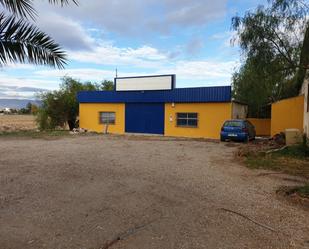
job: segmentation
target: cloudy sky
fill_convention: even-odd
[[[36,25],[55,39],[67,52],[69,60],[65,70],[57,70],[46,67],[41,67],[29,65],[10,65],[4,68],[0,68],[0,98],[33,98],[35,92],[44,89],[52,90],[57,88],[62,76],[70,76],[83,81],[100,81],[104,79],[111,80],[115,77],[115,68],[118,68],[118,76],[126,76],[160,74],[177,74],[177,87],[211,86],[218,85],[230,85],[232,72],[240,64],[240,54],[238,46],[231,46],[230,41],[233,35],[230,28],[231,24],[231,18],[237,14],[242,16],[245,11],[256,8],[260,4],[265,4],[266,0],[142,0],[79,0],[79,6],[71,5],[66,7],[52,6],[43,1],[36,0],[36,6],[39,16],[36,21]]]

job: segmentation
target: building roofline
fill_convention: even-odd
[[[84,91],[78,92],[77,96],[79,103],[134,103],[132,102],[139,103],[159,103],[173,103],[171,102],[179,103],[183,102],[186,103],[193,102],[191,103],[216,102],[231,102],[231,86],[214,86],[212,87],[205,87],[183,88],[177,88],[170,90],[155,90],[133,91]]]
[[[116,79],[123,79],[138,78],[146,78],[159,77],[170,76],[174,77],[177,75],[175,74],[163,74],[161,75],[147,75],[137,76],[133,76],[117,77],[113,78]]]

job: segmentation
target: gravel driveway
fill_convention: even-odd
[[[274,192],[279,186],[293,184],[287,176],[260,176],[261,171],[255,171],[247,169],[234,160],[233,155],[236,147],[220,143],[178,139],[174,140],[154,137],[110,136],[78,136],[51,140],[23,138],[0,138],[0,249],[48,248],[53,249],[98,249],[103,248],[164,249],[173,248],[177,249],[258,248],[309,248],[309,213],[278,198]],[[239,215],[223,209],[235,211],[267,227],[263,227]]]

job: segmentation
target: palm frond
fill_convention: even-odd
[[[52,38],[28,22],[22,19],[17,19],[13,16],[6,17],[2,12],[0,15],[0,67],[10,62],[16,63],[17,62],[23,63],[27,62],[33,64],[46,65],[59,68],[63,68],[66,63],[66,56],[65,52],[61,50],[60,46],[54,42]]]
[[[14,14],[23,18],[31,17],[33,20],[36,15],[36,12],[33,6],[33,1],[31,0],[0,0],[0,5],[1,5],[10,12]]]
[[[29,16],[32,20],[33,19],[35,18],[37,14],[33,6],[33,0],[0,0],[0,5],[1,5],[10,12],[18,16],[24,18],[28,18]],[[78,5],[78,0],[49,0],[47,1],[51,4],[59,4],[62,6],[70,4],[70,2],[72,2],[76,5]]]
[[[76,5],[78,5],[78,1],[76,0],[47,0],[50,2],[48,3],[55,4],[61,4],[61,6],[67,5],[71,2],[72,2]]]

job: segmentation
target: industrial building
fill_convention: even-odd
[[[83,91],[78,93],[80,127],[97,132],[103,132],[107,129],[109,133],[121,134],[128,133],[161,134],[167,136],[172,136],[209,138],[218,139],[220,135],[220,129],[225,120],[233,118],[246,118],[246,108],[242,105],[231,102],[231,86],[186,88],[175,88],[176,79],[174,75],[158,75],[153,76],[125,77],[115,78],[114,87],[114,91]]]

